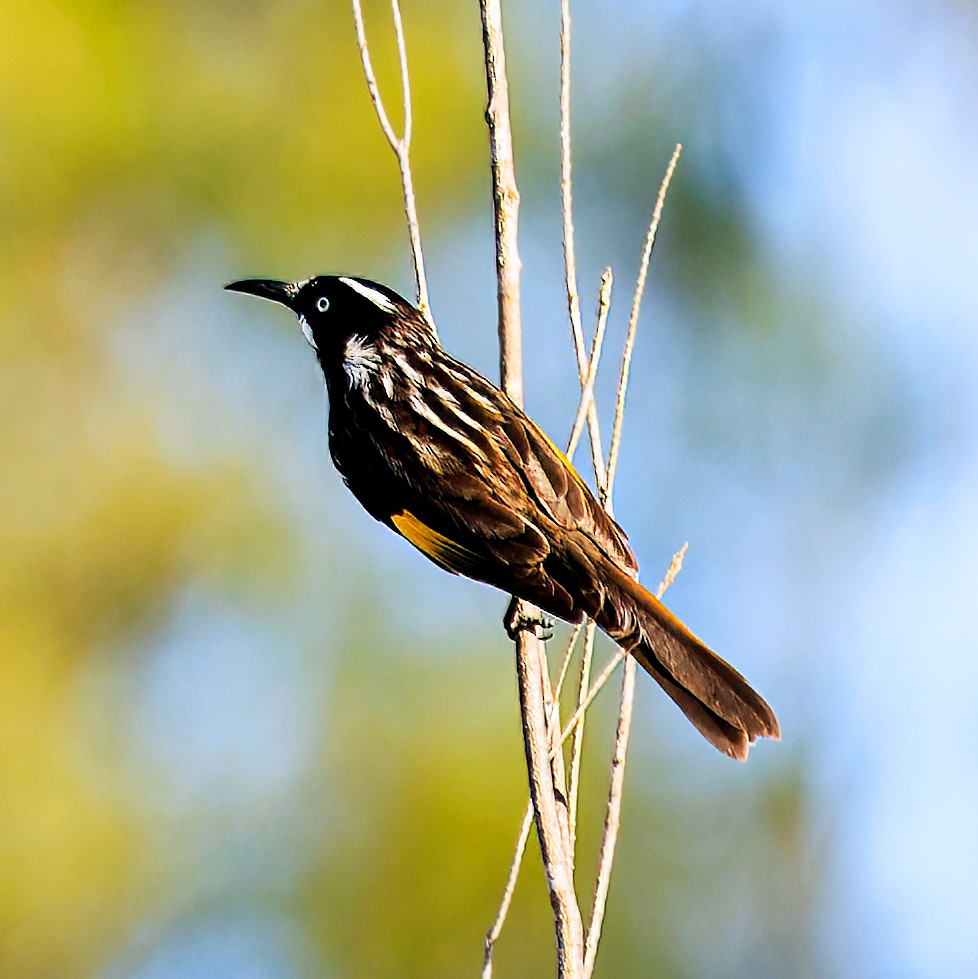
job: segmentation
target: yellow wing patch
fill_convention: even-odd
[[[475,574],[482,562],[476,553],[453,541],[448,537],[429,527],[406,509],[396,514],[392,514],[390,520],[396,530],[406,539],[430,559],[446,570],[454,573]]]

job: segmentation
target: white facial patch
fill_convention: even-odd
[[[366,385],[371,375],[379,369],[381,362],[380,355],[375,347],[366,341],[365,337],[358,335],[353,335],[347,341],[345,346],[343,367],[351,387],[362,387]]]
[[[313,333],[306,318],[302,315],[299,315],[298,320],[304,336],[307,342],[314,350],[318,350],[318,347],[315,341]]]
[[[340,277],[339,281],[355,291],[381,309],[388,312],[396,312],[396,306],[392,303],[390,299],[378,290],[368,286],[353,278],[347,277]]]

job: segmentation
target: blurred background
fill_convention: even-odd
[[[352,271],[412,292],[396,171],[365,94],[347,4],[306,0],[4,1],[0,23],[0,976],[125,978],[475,975],[508,866],[526,795],[504,596],[441,572],[361,512],[327,461],[325,397],[315,361],[288,314],[220,290],[232,278]],[[968,2],[700,3],[576,0],[573,62],[576,216],[583,309],[590,319],[602,267],[613,265],[617,285],[599,397],[605,420],[645,227],[673,144],[685,144],[657,242],[636,352],[616,506],[652,585],[684,539],[691,545],[669,603],[757,685],[778,711],[785,736],[737,766],[710,749],[659,691],[640,677],[621,838],[598,968],[599,976],[961,977],[978,975],[978,713],[978,289],[978,6]],[[415,107],[414,167],[434,311],[446,347],[495,379],[495,299],[478,4],[404,0]],[[577,388],[564,309],[557,181],[557,2],[506,7],[520,184],[527,405],[559,443],[571,427]],[[545,976],[554,968],[550,916],[534,842],[496,955],[498,976]],[[610,689],[595,710],[585,762],[580,891],[588,903],[617,697]],[[393,116],[398,101],[388,7],[366,6],[375,61]]]

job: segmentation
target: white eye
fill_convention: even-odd
[[[328,309],[330,304],[328,298],[322,295],[316,302],[316,306],[317,310],[321,313],[325,313]]]

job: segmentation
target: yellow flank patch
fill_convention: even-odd
[[[452,573],[472,573],[480,561],[476,554],[437,531],[429,527],[407,510],[403,510],[399,513],[391,515],[391,522],[400,534],[433,561]]]

